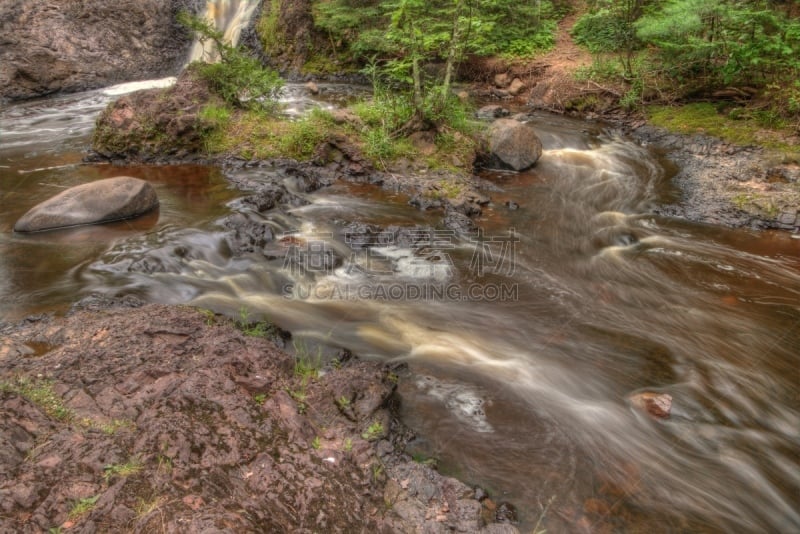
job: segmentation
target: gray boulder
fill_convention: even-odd
[[[497,119],[491,126],[489,130],[489,146],[494,166],[519,171],[524,170],[534,165],[541,155],[542,151],[542,144],[531,125],[511,119]]]
[[[108,222],[132,218],[143,214],[157,207],[159,202],[154,189],[148,182],[137,178],[122,176],[97,181],[73,187],[33,207],[17,221],[14,227],[15,232],[34,232],[75,226]]]

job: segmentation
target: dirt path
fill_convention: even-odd
[[[549,70],[551,74],[572,74],[578,67],[591,65],[592,61],[591,53],[579,47],[575,42],[570,33],[580,15],[578,12],[573,12],[561,20],[558,24],[558,29],[556,35],[555,45],[552,50],[543,56],[537,59],[535,63],[541,67],[545,67]]]

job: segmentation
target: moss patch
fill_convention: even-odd
[[[786,139],[792,136],[793,132],[789,128],[775,129],[764,127],[763,118],[731,110],[727,113],[720,113],[716,104],[708,103],[692,103],[680,106],[651,106],[646,109],[647,118],[653,125],[663,127],[672,132],[690,135],[703,134],[719,138],[732,143],[742,145],[758,145],[780,153],[788,160],[800,162],[800,147],[795,143],[787,142]]]

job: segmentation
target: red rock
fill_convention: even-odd
[[[184,504],[193,510],[197,510],[201,508],[205,504],[202,497],[194,495],[186,495],[182,500]]]

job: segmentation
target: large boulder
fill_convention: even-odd
[[[28,98],[64,91],[79,91],[129,81],[164,76],[176,73],[185,61],[192,41],[191,35],[176,22],[176,14],[181,8],[196,12],[206,4],[201,0],[0,0],[0,100]]]
[[[492,158],[492,166],[519,171],[524,170],[534,165],[541,155],[542,151],[542,143],[531,126],[513,119],[498,119],[491,126],[489,130],[489,147]]]
[[[74,226],[107,222],[132,218],[145,213],[158,206],[158,199],[154,189],[148,182],[137,178],[122,176],[97,181],[73,187],[35,206],[19,219],[13,229],[17,232],[34,232]]]

